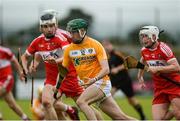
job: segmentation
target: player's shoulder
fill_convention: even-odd
[[[168,44],[163,42],[159,42],[159,45],[160,49],[169,48],[170,48]]]
[[[42,33],[41,35],[40,35],[33,40],[32,42],[38,42],[46,38],[45,37]]]
[[[56,31],[56,34],[61,34],[66,36],[70,36],[70,33],[68,31],[61,29],[58,28]]]
[[[159,46],[160,51],[167,55],[169,57],[173,55],[173,53],[170,47],[168,46],[170,45],[165,44],[167,43],[161,42],[160,41]]]
[[[9,54],[12,54],[12,52],[9,48],[2,46],[0,46],[0,51],[2,51]]]
[[[56,36],[60,36],[61,39],[64,39],[71,38],[70,33],[68,31],[61,29],[58,28],[56,31]]]
[[[148,49],[144,47],[143,47],[142,46],[141,51],[144,51]]]
[[[98,40],[90,37],[87,37],[88,43],[92,44],[96,46],[102,45]]]

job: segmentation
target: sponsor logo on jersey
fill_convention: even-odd
[[[162,60],[154,60],[152,61],[147,61],[148,65],[151,66],[164,66],[168,64],[164,61]]]
[[[73,57],[81,56],[93,54],[97,54],[96,53],[94,48],[85,48],[87,49],[75,50],[70,51],[70,56]]]

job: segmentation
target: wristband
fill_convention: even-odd
[[[93,78],[96,80],[94,81],[98,81],[98,77]]]

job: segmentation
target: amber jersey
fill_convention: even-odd
[[[12,74],[11,63],[11,61],[14,57],[14,55],[11,50],[5,47],[0,46],[0,79],[5,77],[9,75],[10,74]]]
[[[162,42],[159,42],[158,46],[156,47],[158,48],[152,49],[142,48],[141,52],[143,60],[150,66],[166,66],[168,63],[167,62],[172,59],[175,59],[175,57],[170,47],[166,44]],[[168,81],[167,81],[156,74],[153,74],[154,86],[156,90],[156,88],[158,89],[173,88],[175,85]],[[170,72],[172,73],[167,73],[165,74],[164,72],[164,76],[165,76],[172,79],[177,81],[180,82],[180,74],[175,72]]]
[[[63,66],[68,67],[71,62],[73,62],[74,65],[78,75],[82,81],[85,77],[93,78],[97,76],[97,75],[100,71],[101,70],[100,61],[106,59],[107,61],[107,56],[105,51],[101,44],[97,41],[91,38],[86,36],[81,44],[75,44],[71,43],[70,46],[68,46],[64,52],[64,55]],[[105,80],[109,80],[109,78],[107,75],[102,79]]]

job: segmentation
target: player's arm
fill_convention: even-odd
[[[168,45],[164,44],[163,43],[160,47],[162,48],[160,48],[162,56],[165,60],[166,60],[167,64],[168,65],[162,66],[149,67],[149,71],[152,73],[165,73],[176,72],[180,72],[180,67],[178,62],[173,53],[171,49]]]
[[[173,58],[167,61],[168,65],[166,66],[151,66],[149,67],[149,71],[152,73],[165,73],[176,72],[180,72],[180,67],[178,62],[176,58]]]
[[[59,58],[55,59],[54,57],[50,56],[44,61],[48,61],[50,63],[54,63],[52,64],[58,63],[56,64],[61,63],[62,63],[63,59],[63,57],[60,57],[63,56],[64,54],[64,50],[70,45],[67,45],[62,48],[62,52],[63,54],[58,56],[60,56]]]
[[[96,47],[96,51],[99,52],[97,54],[97,58],[100,64],[101,68],[100,72],[97,74],[95,78],[96,78],[96,81],[102,78],[106,75],[110,73],[108,62],[106,53],[102,45],[100,44],[99,43]]]
[[[26,52],[21,56],[22,64],[22,65],[24,69],[26,74],[28,74],[28,69],[27,65],[28,67],[28,62],[30,55]]]
[[[121,64],[117,66],[112,68],[111,71],[112,74],[116,74],[120,71],[124,69],[125,69],[124,64]],[[125,59],[124,53],[123,55],[121,52],[119,52],[115,51],[116,56],[120,59]],[[117,59],[117,61],[118,61],[118,60]]]
[[[36,54],[34,56],[34,63],[32,60],[30,66],[29,67],[29,71],[30,73],[35,72],[36,72],[37,68],[39,65],[42,59],[41,56],[42,55]]]
[[[57,96],[58,92],[58,90],[60,87],[61,83],[68,72],[68,69],[70,62],[69,52],[67,48],[65,51],[64,49],[63,60],[62,58],[62,63],[58,62],[60,63],[56,63],[58,64],[59,74],[59,79],[54,90],[54,98],[56,99],[60,96]],[[61,97],[61,94],[60,95]]]
[[[95,78],[97,78],[97,80],[98,80],[104,77],[104,76],[109,74],[110,72],[109,68],[108,61],[109,60],[105,59],[100,61],[101,71],[99,72]]]
[[[18,72],[20,79],[20,80],[24,81],[26,79],[24,78],[25,76],[23,72],[23,70],[18,61],[16,57],[14,56],[13,56],[11,61],[15,64],[14,65]]]
[[[141,86],[141,88],[145,88],[144,79],[143,77],[144,75],[145,70],[143,69],[139,69],[138,71],[137,78]],[[144,64],[145,64],[145,62],[143,58],[144,57],[141,57],[140,62]]]

